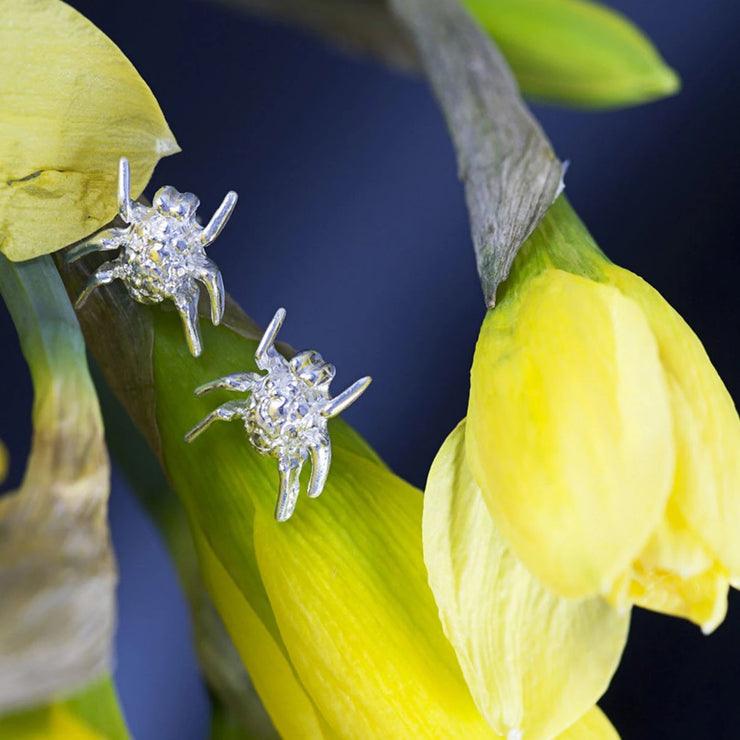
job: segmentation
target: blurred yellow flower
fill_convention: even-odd
[[[467,460],[493,519],[512,549],[539,579],[560,595],[576,598],[602,594],[623,610],[632,603],[690,619],[709,632],[725,618],[727,589],[740,572],[740,422],[732,401],[695,334],[657,292],[637,276],[608,262],[563,196],[521,250],[497,307],[485,317],[473,362],[467,436]]]
[[[0,440],[0,482],[1,484],[7,475],[9,464],[9,457],[7,449],[4,444]]]

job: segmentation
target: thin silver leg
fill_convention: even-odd
[[[302,463],[294,458],[281,458],[279,462],[280,487],[278,499],[275,511],[275,519],[279,522],[287,521],[293,514],[299,494],[300,488],[300,476]]]
[[[201,242],[203,246],[207,246],[215,240],[226,224],[232,213],[237,201],[238,197],[236,192],[230,191],[225,197],[223,201],[209,222],[204,228],[200,236]]]
[[[219,325],[224,313],[225,303],[225,294],[222,276],[217,266],[212,261],[207,259],[203,267],[199,273],[198,278],[205,286],[209,294],[210,300],[211,320],[214,325]]]
[[[88,240],[67,251],[65,255],[65,262],[71,263],[92,252],[116,250],[124,244],[124,236],[127,229],[116,228],[112,228],[100,232]]]
[[[128,161],[126,157],[121,157],[119,161],[118,201],[119,214],[126,223],[131,223],[133,219],[132,211],[133,205],[130,194],[130,171]]]
[[[371,377],[367,376],[358,380],[337,396],[331,399],[321,411],[322,416],[329,418],[336,416],[358,399],[367,388],[372,381]]]
[[[184,440],[189,443],[191,442],[211,425],[214,421],[230,421],[240,415],[244,405],[237,401],[230,401],[218,407],[204,418],[184,435]]]
[[[200,396],[217,389],[221,389],[239,392],[247,392],[251,390],[253,379],[258,376],[250,372],[238,373],[222,377],[198,387],[194,392],[196,396]]]
[[[110,261],[102,264],[94,274],[78,297],[75,302],[75,308],[79,309],[84,305],[90,295],[96,288],[110,283],[119,277],[119,266]]]
[[[267,328],[259,344],[255,353],[256,363],[261,370],[268,370],[268,358],[270,354],[276,352],[273,347],[274,342],[279,331],[286,317],[286,312],[284,308],[279,308]]]
[[[307,493],[310,498],[316,498],[321,494],[326,483],[328,477],[331,461],[331,443],[327,433],[322,444],[310,449],[312,466],[312,470]]]
[[[175,306],[182,320],[186,335],[187,342],[191,353],[194,357],[199,357],[202,351],[202,347],[198,329],[198,305],[199,291],[197,285],[187,298],[184,296],[175,298]]]

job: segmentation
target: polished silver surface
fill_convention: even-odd
[[[127,225],[103,230],[87,241],[71,249],[65,257],[70,262],[94,251],[122,250],[116,258],[101,265],[78,297],[75,306],[80,309],[94,289],[118,279],[122,280],[132,297],[138,302],[148,304],[172,300],[183,322],[189,349],[194,356],[199,356],[202,350],[198,327],[199,282],[209,292],[212,324],[219,325],[224,312],[224,288],[221,274],[216,264],[206,256],[205,249],[220,233],[231,215],[238,196],[234,191],[228,193],[208,224],[203,228],[195,219],[200,200],[192,193],[182,193],[170,186],[162,187],[155,193],[151,207],[132,201],[130,194],[130,173],[127,158],[121,158],[119,164],[118,201],[119,215]]]
[[[371,382],[371,377],[361,378],[333,399],[329,394],[329,387],[335,375],[335,366],[324,361],[320,354],[312,350],[301,351],[288,361],[273,346],[286,314],[282,307],[276,313],[265,332],[255,353],[256,364],[265,374],[250,372],[228,375],[200,386],[194,393],[198,396],[217,389],[251,393],[248,399],[223,403],[185,434],[185,441],[191,442],[215,421],[243,420],[250,444],[261,454],[277,458],[280,477],[279,494],[275,514],[277,521],[285,521],[293,514],[300,489],[300,476],[303,465],[310,455],[312,468],[307,493],[312,498],[320,496],[327,479],[331,461],[331,447],[327,422],[357,400]]]

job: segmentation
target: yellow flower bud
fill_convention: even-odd
[[[497,307],[485,317],[473,362],[467,436],[468,462],[493,518],[509,545],[536,576],[560,595],[579,598],[601,593],[622,609],[633,603],[693,620],[709,632],[723,620],[729,582],[740,573],[740,511],[740,424],[734,405],[696,336],[659,294],[637,276],[608,262],[562,196],[522,249]]]
[[[597,108],[610,108],[641,103],[675,94],[681,86],[678,76],[662,59],[650,40],[623,15],[600,3],[587,0],[464,0],[464,4],[487,32],[491,35],[512,67],[523,94],[561,104]]]

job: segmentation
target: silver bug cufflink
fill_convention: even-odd
[[[210,296],[212,324],[219,325],[224,312],[224,289],[221,274],[215,263],[206,256],[205,250],[220,234],[235,207],[238,195],[233,191],[228,193],[208,224],[203,228],[196,219],[196,211],[201,201],[192,193],[182,193],[170,186],[161,187],[155,194],[150,207],[132,200],[130,194],[130,172],[127,158],[121,158],[119,164],[118,202],[119,214],[127,226],[106,229],[66,253],[68,263],[94,251],[122,250],[114,260],[101,264],[77,299],[75,307],[81,307],[95,288],[120,278],[136,301],[147,304],[158,303],[171,298],[182,320],[190,352],[197,357],[202,353],[198,324],[199,283],[204,285]]]
[[[256,364],[266,375],[251,372],[231,374],[196,388],[196,397],[217,389],[251,393],[248,399],[228,402],[215,409],[185,435],[185,441],[191,442],[216,420],[230,421],[236,418],[242,419],[251,444],[260,454],[277,458],[280,478],[279,495],[274,517],[279,521],[285,521],[293,515],[300,489],[300,474],[304,463],[310,455],[312,470],[307,493],[312,499],[320,495],[327,479],[331,460],[331,448],[327,422],[357,400],[371,382],[371,377],[363,377],[333,399],[329,394],[329,387],[335,374],[335,366],[324,361],[319,353],[311,350],[300,352],[288,361],[274,348],[274,341],[287,313],[281,307],[276,313],[265,332],[255,352]]]

